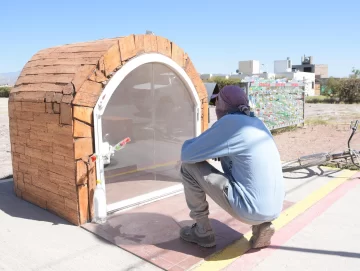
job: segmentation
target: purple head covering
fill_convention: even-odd
[[[238,86],[233,85],[229,85],[222,88],[217,97],[216,106],[216,110],[217,118],[219,119],[228,113],[241,112],[245,113],[246,115],[250,115],[250,110],[249,101],[245,91]]]

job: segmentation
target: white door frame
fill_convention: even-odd
[[[107,105],[116,89],[128,74],[143,64],[154,63],[159,63],[165,65],[179,76],[187,89],[194,104],[194,108],[195,131],[197,137],[201,132],[201,120],[200,116],[201,108],[201,103],[194,85],[185,71],[173,60],[163,55],[156,53],[147,53],[135,57],[122,66],[108,82],[100,96],[95,106],[93,115],[94,119],[95,153],[100,153],[100,148],[102,141],[102,117]],[[108,213],[118,210],[141,205],[163,198],[180,193],[184,190],[182,184],[174,185],[174,186],[132,198],[108,205],[107,206]],[[100,179],[105,192],[106,190],[104,171],[104,167],[101,155],[100,154],[96,160],[96,176],[99,181]]]

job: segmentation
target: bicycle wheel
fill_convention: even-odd
[[[360,168],[360,152],[356,150],[352,150],[351,153],[351,158],[352,164],[358,168]]]
[[[360,168],[360,152],[356,150],[349,150],[351,151],[346,151],[342,153],[333,154],[332,157],[331,161],[343,161],[344,164],[353,165],[357,167],[358,168]]]
[[[285,162],[282,166],[282,171],[285,172],[289,172],[318,165],[320,165],[325,162],[329,160],[329,154],[327,153],[319,153],[315,154],[301,157],[296,160]]]

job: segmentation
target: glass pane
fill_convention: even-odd
[[[153,171],[154,159],[154,137],[152,109],[153,92],[151,91],[152,73],[152,64],[146,64],[139,67],[129,74],[120,84],[112,96],[102,116],[103,142],[108,142],[112,146],[127,137],[131,137],[131,142],[123,149],[115,153],[111,159],[111,163],[105,166],[105,178],[107,197],[107,203],[109,204],[137,196],[144,191],[151,189],[152,184],[155,179],[155,175]]]
[[[163,64],[153,63],[154,81],[154,89],[155,125],[155,167],[157,186],[164,188],[172,185],[176,182],[181,182],[179,173],[175,168],[176,163],[180,158],[181,147],[184,141],[195,136],[195,120],[194,105],[189,92],[179,77],[169,68]]]
[[[126,137],[131,137],[131,142],[125,148],[115,153],[109,164],[105,166],[105,178],[107,198],[107,203],[110,204],[159,190],[177,184],[180,180],[179,172],[175,168],[176,163],[180,158],[181,147],[184,141],[195,136],[195,119],[194,104],[188,91],[180,78],[166,66],[161,64],[147,64],[139,67],[129,74],[120,84],[111,98],[102,117],[103,141],[113,146]]]

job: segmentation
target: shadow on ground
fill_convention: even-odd
[[[63,224],[67,225],[71,225],[66,221],[55,215],[47,211],[17,197],[14,192],[14,184],[12,180],[7,181],[0,183],[0,210],[13,217],[39,221],[44,221],[52,223],[54,225]]]
[[[112,215],[104,225],[100,225],[88,224],[85,228],[112,243],[131,252],[134,252],[134,247],[142,247],[146,250],[149,249],[148,254],[154,254],[148,256],[157,257],[164,253],[168,253],[168,251],[173,251],[188,255],[194,256],[198,258],[205,258],[211,254],[222,249],[234,241],[240,239],[244,234],[237,231],[220,221],[215,219],[211,219],[211,223],[216,233],[217,242],[217,246],[213,248],[203,248],[193,244],[185,242],[179,238],[179,232],[180,228],[187,225],[191,226],[194,221],[190,220],[177,221],[173,218],[169,216],[157,213],[120,213]],[[156,247],[151,249],[150,246]]]

